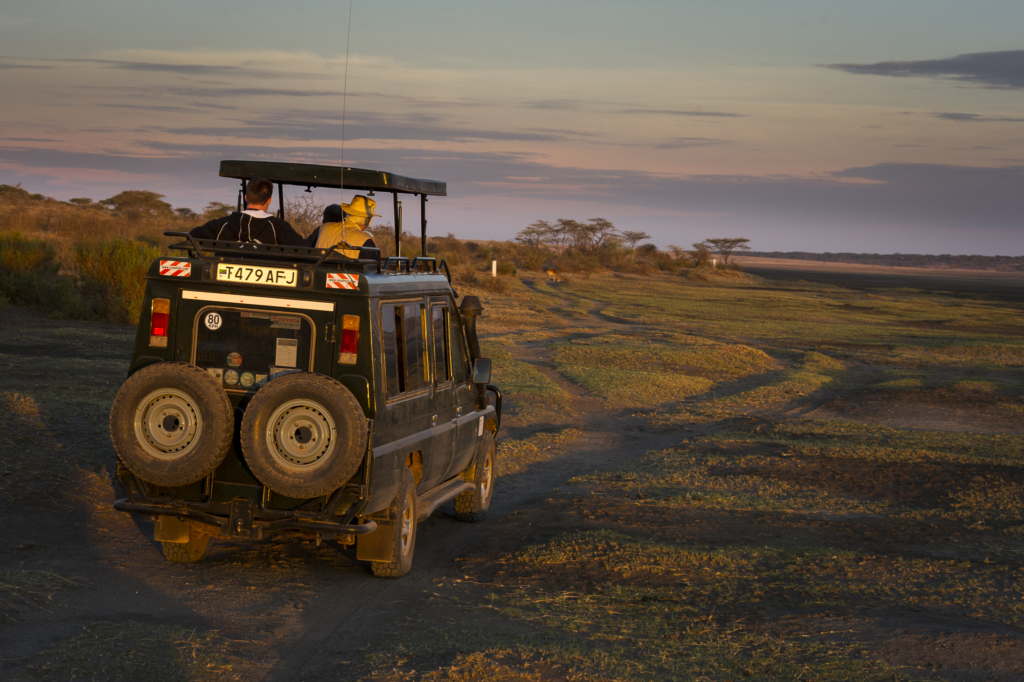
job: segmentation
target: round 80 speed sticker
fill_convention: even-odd
[[[205,315],[204,320],[205,326],[210,330],[218,330],[222,325],[223,321],[221,315],[216,312],[210,312]]]

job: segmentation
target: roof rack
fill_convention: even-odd
[[[436,258],[420,256],[412,259],[401,257],[382,258],[380,249],[375,247],[359,247],[343,243],[327,249],[307,247],[275,245],[218,240],[196,239],[187,232],[165,231],[163,236],[180,237],[185,241],[170,244],[167,248],[188,252],[190,256],[201,260],[222,261],[229,257],[233,260],[267,260],[292,264],[305,263],[317,268],[325,265],[344,270],[364,271],[371,266],[377,274],[386,273],[403,274],[436,273],[442,270],[451,284],[451,274],[445,259],[438,262]],[[368,259],[351,258],[336,251],[337,247],[371,251],[375,257]]]

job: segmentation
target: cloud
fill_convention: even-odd
[[[665,150],[674,149],[696,147],[703,147],[722,144],[729,144],[731,141],[711,138],[693,137],[675,137],[661,143],[653,145],[655,149]]]
[[[912,61],[892,61],[869,64],[832,64],[824,66],[854,74],[899,77],[923,77],[944,79],[996,89],[1024,89],[1024,50],[1014,50],[965,54],[943,59]]]
[[[489,140],[496,141],[548,142],[581,137],[576,131],[528,130],[524,131],[509,131],[452,127],[430,124],[439,117],[420,114],[408,120],[398,119],[389,120],[382,114],[361,112],[352,115],[345,121],[345,136],[347,141],[373,139],[443,141]],[[334,112],[304,112],[300,115],[289,113],[270,114],[250,120],[240,120],[229,126],[200,126],[166,129],[168,133],[209,137],[242,137],[298,141],[335,140],[340,137],[342,118]]]
[[[746,117],[749,115],[729,112],[705,111],[701,109],[683,110],[651,108],[647,107],[625,106],[621,103],[596,102],[581,100],[555,99],[536,101],[526,103],[522,106],[533,109],[566,111],[587,110],[601,113],[635,115],[661,115],[685,117],[729,118]]]
[[[55,68],[54,66],[46,64],[32,63],[28,63],[8,57],[0,57],[0,69],[34,69],[49,70]]]
[[[686,117],[704,117],[721,118],[748,117],[744,114],[696,110],[673,110],[646,108],[630,108],[617,110],[611,113],[633,115],[664,115]]]
[[[986,116],[978,114],[951,112],[933,112],[931,116],[944,120],[959,122],[1024,122],[1024,118],[1007,117],[999,116]]]

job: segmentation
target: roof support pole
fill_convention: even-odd
[[[421,202],[421,255],[426,257],[427,253],[427,240],[426,236],[427,232],[427,220],[425,214],[425,207],[427,199],[425,194],[420,194]]]
[[[285,219],[285,210],[283,190],[283,183],[278,183],[279,205],[278,217],[283,220]]]
[[[401,257],[401,218],[400,214],[398,194],[397,192],[393,192],[393,196],[395,235],[395,257]]]

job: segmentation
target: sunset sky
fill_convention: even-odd
[[[604,217],[623,229],[647,231],[660,247],[718,237],[748,237],[756,250],[783,250],[1024,255],[1024,3],[1016,1],[663,1],[373,2],[354,0],[345,127],[345,164],[446,181],[450,196],[429,202],[431,233],[504,240],[537,219]],[[208,201],[234,202],[236,182],[216,176],[220,158],[341,163],[343,86],[348,1],[6,0],[0,7],[0,181],[54,197],[103,199],[128,188],[159,191],[174,205],[201,210]]]

